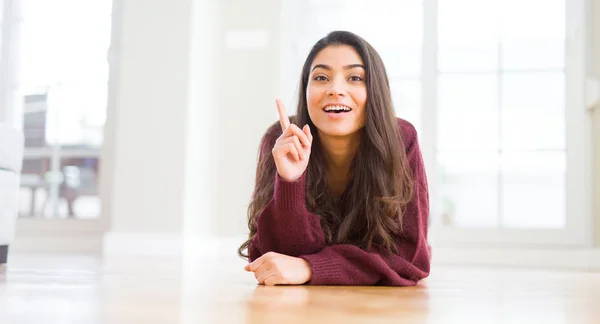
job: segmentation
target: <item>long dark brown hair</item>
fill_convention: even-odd
[[[289,120],[297,125],[309,125],[314,138],[309,162],[306,173],[306,206],[309,211],[319,216],[327,244],[352,244],[368,249],[375,246],[390,252],[396,252],[395,242],[402,232],[402,216],[406,205],[412,197],[414,189],[413,177],[408,161],[392,103],[388,79],[383,62],[373,47],[362,38],[352,33],[344,31],[334,31],[318,41],[311,50],[302,68],[298,97],[297,113]],[[365,124],[363,128],[358,150],[351,162],[349,182],[341,196],[334,196],[329,189],[326,164],[323,150],[316,129],[309,116],[306,95],[310,69],[314,59],[322,49],[333,45],[348,45],[353,47],[362,58],[366,71],[367,101],[365,111]],[[238,250],[238,254],[245,258],[249,257],[244,252],[257,231],[257,219],[273,197],[276,168],[272,154],[259,154],[254,190],[248,210],[249,239]],[[270,152],[281,132],[279,122],[275,122],[267,131],[260,148],[261,152]]]

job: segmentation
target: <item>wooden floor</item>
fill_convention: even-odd
[[[0,270],[0,323],[79,323],[194,323],[423,323],[600,323],[600,273],[546,271],[522,269],[472,268],[441,266],[433,267],[432,276],[417,287],[403,288],[357,287],[271,287],[257,286],[252,275],[243,270],[244,261],[214,259],[199,261],[184,261],[176,259],[124,258],[103,259],[95,256],[73,255],[21,254],[11,256],[10,264]]]

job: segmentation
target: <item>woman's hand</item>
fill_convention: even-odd
[[[312,274],[312,270],[308,262],[301,258],[293,257],[273,252],[268,252],[244,267],[246,271],[253,272],[259,284],[263,284],[268,286],[281,285],[301,285],[311,280]]]
[[[301,129],[297,126],[290,123],[288,116],[282,102],[278,98],[276,102],[283,134],[277,140],[272,150],[272,152],[279,176],[289,182],[294,181],[301,177],[307,167],[310,155],[312,142],[313,138],[310,131],[310,127],[306,125]]]

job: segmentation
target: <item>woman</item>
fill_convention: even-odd
[[[269,128],[261,141],[255,188],[249,208],[249,239],[238,250],[239,255],[250,259],[244,270],[253,272],[259,283],[267,285],[298,284],[327,285],[386,285],[411,286],[429,275],[430,253],[427,237],[429,202],[426,176],[415,129],[409,122],[395,117],[387,76],[380,56],[365,40],[349,32],[336,31],[319,40],[310,51],[302,70],[297,115],[289,120],[282,103],[277,100],[280,121]],[[247,247],[248,255],[242,253]]]

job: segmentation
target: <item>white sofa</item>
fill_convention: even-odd
[[[19,181],[22,164],[24,144],[24,137],[22,132],[18,131],[4,123],[0,123],[0,264],[6,263],[8,248],[14,237],[16,220],[18,212],[18,201]]]

